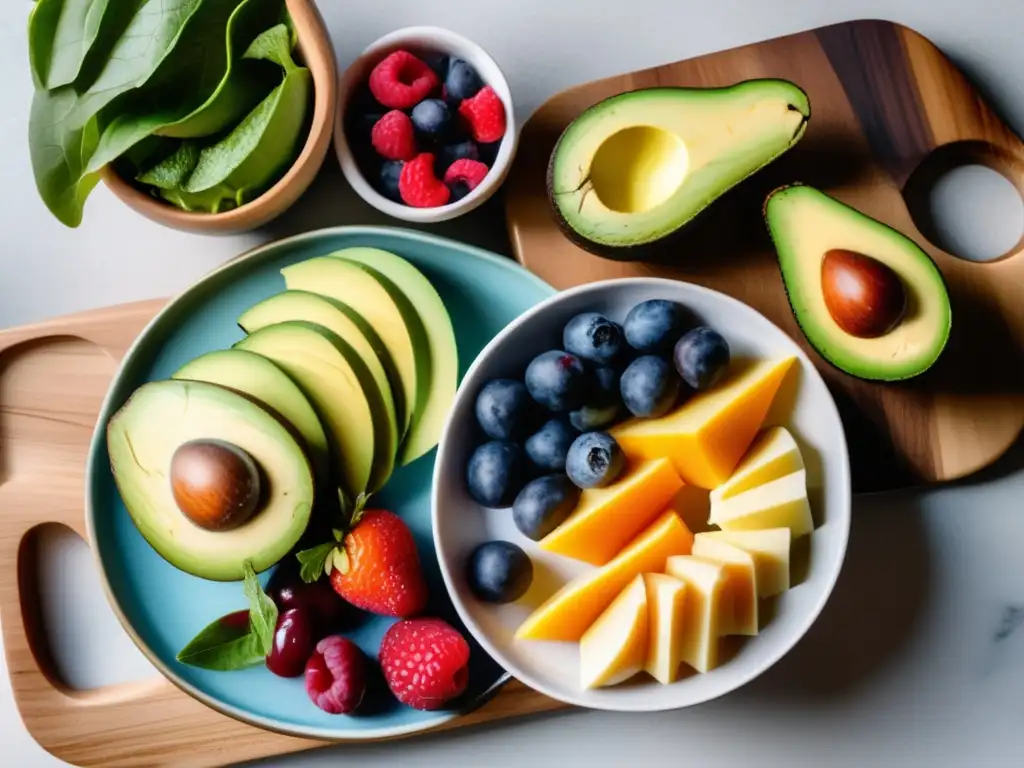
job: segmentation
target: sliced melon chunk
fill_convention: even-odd
[[[668,510],[660,516],[616,557],[601,568],[570,581],[535,610],[517,629],[515,637],[521,640],[577,641],[617,595],[636,576],[645,572],[660,572],[664,570],[666,559],[674,555],[688,554],[692,547],[693,535],[675,512]]]
[[[726,482],[711,491],[711,500],[719,500],[728,498],[791,473],[804,469],[804,464],[798,445],[788,430],[781,426],[773,426],[759,434],[730,477]]]
[[[627,456],[634,459],[670,457],[684,482],[706,489],[715,488],[727,481],[759,430],[785,375],[795,361],[795,356],[779,360],[735,361],[733,371],[724,382],[695,396],[667,415],[653,419],[632,419],[610,430]]]
[[[587,489],[582,492],[579,503],[571,516],[539,542],[542,549],[596,565],[605,565],[657,515],[662,512],[683,484],[669,459],[656,459],[630,468],[614,483],[603,488]]]
[[[647,606],[649,622],[648,643],[645,670],[662,684],[669,684],[678,679],[681,661],[680,656],[684,632],[686,584],[677,578],[659,573],[647,573],[643,575],[647,594]]]
[[[780,594],[790,588],[790,551],[792,535],[788,527],[748,531],[734,531],[724,530],[699,533],[696,538],[715,539],[727,542],[750,553],[754,560],[758,597],[765,598]]]
[[[584,689],[615,685],[626,680],[642,670],[647,655],[649,622],[648,615],[647,595],[643,576],[639,574],[612,602],[583,635],[580,641],[580,662],[581,684]]]
[[[682,660],[699,672],[705,673],[717,666],[719,657],[720,618],[723,605],[723,594],[727,579],[724,565],[691,556],[677,556],[668,558],[665,569],[668,574],[686,583],[687,589],[683,623],[683,632],[680,654]]]
[[[727,582],[724,588],[723,605],[719,631],[723,635],[758,635],[758,612],[756,574],[754,559],[749,553],[724,541],[705,537],[695,537],[692,555],[723,565]]]
[[[724,530],[757,530],[782,527],[788,527],[795,538],[808,534],[813,530],[813,522],[807,496],[806,472],[801,470],[730,498],[711,504],[709,522]]]

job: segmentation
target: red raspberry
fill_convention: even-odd
[[[460,182],[465,183],[469,190],[475,189],[484,179],[489,171],[487,165],[478,161],[466,158],[462,158],[455,161],[447,170],[444,177],[444,182],[448,185],[453,185]]]
[[[399,190],[402,200],[409,206],[422,208],[442,206],[448,202],[450,197],[450,189],[434,175],[434,155],[430,153],[422,153],[412,160],[407,162],[402,169],[399,181]]]
[[[462,693],[468,685],[469,645],[460,633],[445,621],[435,618],[400,620],[388,629],[381,642],[379,657],[384,676],[392,693],[405,705],[421,710],[435,710]]]
[[[506,133],[506,117],[504,105],[492,86],[487,85],[474,96],[461,102],[458,109],[459,113],[468,125],[473,139],[481,143],[490,143],[500,140]]]
[[[373,95],[380,104],[393,109],[409,109],[427,97],[439,84],[439,77],[427,64],[408,51],[400,50],[390,54],[373,68],[369,80],[369,86]]]
[[[416,156],[416,146],[414,128],[413,124],[409,116],[398,110],[392,110],[381,117],[374,125],[371,131],[371,142],[378,153],[383,157],[390,160],[409,160]]]
[[[305,669],[305,685],[307,693],[316,706],[331,714],[347,714],[356,710],[363,700],[367,686],[367,659],[357,645],[347,638],[335,634],[321,640],[307,662]]]

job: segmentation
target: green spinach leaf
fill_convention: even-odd
[[[137,181],[165,190],[179,188],[183,185],[196,166],[200,152],[200,147],[193,141],[183,141],[175,152],[145,172],[137,176]]]
[[[295,65],[290,56],[288,30],[285,25],[279,24],[258,37],[245,54],[250,58],[267,58],[281,63],[286,73],[282,82],[222,140],[202,150],[198,162],[185,187],[186,192],[197,193],[222,185],[233,192],[236,202],[252,199],[274,181],[293,159],[307,111],[312,87],[311,75],[308,69]]]
[[[108,0],[38,0],[31,13],[29,25],[29,53],[33,76],[38,87],[55,88],[72,83],[77,78],[87,53],[99,34],[101,23],[108,8]]]
[[[260,640],[250,626],[248,611],[238,611],[218,618],[202,629],[177,655],[177,660],[188,665],[216,671],[228,671],[241,669],[264,663],[266,654],[261,653]]]

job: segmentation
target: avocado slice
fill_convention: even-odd
[[[425,403],[417,421],[405,439],[399,452],[398,463],[404,465],[429,452],[438,442],[456,393],[459,365],[456,339],[450,316],[438,292],[422,272],[407,260],[395,254],[380,249],[357,247],[334,252],[332,256],[362,265],[386,288],[400,306],[408,304],[404,312],[414,311],[418,316],[426,335],[431,373]]]
[[[296,431],[304,443],[318,477],[325,477],[329,466],[329,448],[326,434],[312,405],[292,379],[266,357],[241,349],[213,350],[187,363],[172,375],[172,379],[198,381],[219,385],[255,399]]]
[[[947,287],[937,266],[920,246],[904,234],[813,187],[797,183],[774,191],[765,202],[766,223],[776,248],[783,281],[794,316],[806,338],[816,351],[835,367],[855,377],[868,380],[893,381],[911,378],[928,370],[942,354],[950,334],[952,315]],[[867,336],[855,330],[842,314],[860,313],[858,319],[871,319],[871,314],[881,312],[882,302],[866,299],[861,282],[864,268],[882,274],[881,281],[897,280],[904,305],[883,327]],[[829,264],[838,255],[863,266],[842,273],[842,286],[829,277]],[[842,293],[860,303],[852,308],[839,308],[832,296]]]
[[[417,425],[427,402],[432,374],[427,336],[416,310],[392,283],[367,269],[365,265],[328,256],[321,256],[302,261],[281,270],[288,289],[309,291],[331,298],[347,306],[364,318],[376,331],[393,359],[401,379],[405,405],[411,409],[410,432]]]
[[[290,321],[262,328],[237,343],[235,347],[263,355],[283,369],[300,387],[316,409],[332,441],[341,486],[352,501],[363,492],[380,490],[392,473],[397,446],[391,437],[397,433],[397,424],[388,424],[388,415],[380,392],[366,365],[346,341],[323,326],[303,321]]]
[[[568,237],[585,249],[614,258],[632,258],[622,250],[649,245],[676,232],[727,191],[791,148],[804,134],[811,110],[806,93],[793,83],[776,79],[759,79],[721,88],[661,87],[637,90],[610,97],[588,108],[563,131],[551,155],[548,170],[548,196],[557,220]]]
[[[299,442],[277,418],[252,400],[223,387],[205,382],[167,380],[146,383],[139,387],[107,423],[106,438],[112,473],[129,515],[144,538],[166,560],[179,569],[208,580],[230,581],[243,579],[243,561],[250,560],[255,571],[262,572],[281,560],[301,537],[309,521],[314,498],[314,484],[311,466]],[[169,470],[174,451],[185,442],[202,439],[223,440],[245,451],[259,467],[263,495],[255,515],[239,527],[226,531],[208,531],[192,523],[179,509],[172,493]]]
[[[285,290],[251,307],[237,321],[240,327],[249,334],[269,325],[295,320],[312,322],[331,330],[346,341],[364,362],[382,395],[385,407],[388,411],[388,423],[395,423],[397,431],[393,439],[397,441],[404,433],[408,426],[402,395],[401,383],[389,353],[380,338],[369,324],[351,308],[325,297],[307,291]]]

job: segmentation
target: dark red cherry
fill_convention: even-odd
[[[275,674],[282,677],[297,677],[303,674],[306,663],[316,646],[313,622],[309,614],[301,608],[292,608],[281,613],[274,633],[272,649],[266,660],[266,666]]]

